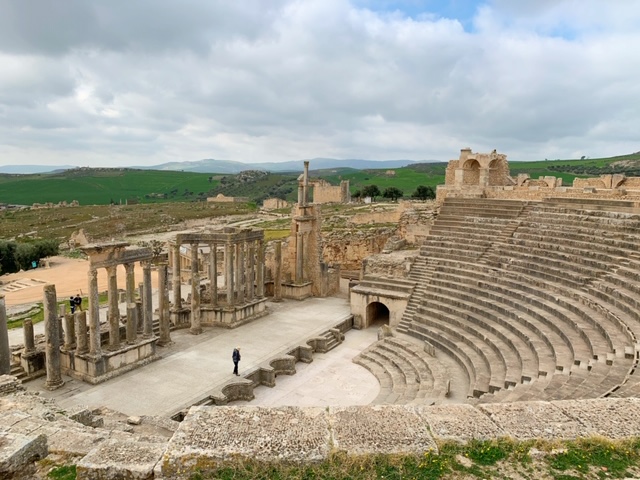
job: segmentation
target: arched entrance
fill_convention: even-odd
[[[382,303],[378,302],[372,302],[367,306],[366,313],[367,319],[366,326],[379,325],[384,324],[389,325],[390,313],[388,307]]]
[[[465,162],[463,166],[463,185],[479,185],[480,177],[480,165],[478,161],[474,159]]]

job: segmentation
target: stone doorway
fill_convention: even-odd
[[[375,325],[379,326],[382,324],[389,325],[390,313],[388,307],[382,303],[378,302],[371,302],[367,307],[366,312],[367,318],[366,325],[371,326]]]

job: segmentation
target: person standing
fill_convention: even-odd
[[[238,369],[238,364],[241,359],[240,351],[240,347],[236,347],[233,351],[232,358],[234,365],[234,367],[233,374],[239,376]]]
[[[73,313],[74,315],[75,307],[75,299],[72,295],[69,300],[70,311],[72,315]]]
[[[74,297],[75,309],[79,311],[83,311],[82,306],[82,299],[80,295],[81,294],[77,294],[75,298]]]

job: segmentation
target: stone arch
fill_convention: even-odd
[[[505,184],[505,179],[508,175],[509,170],[508,165],[506,159],[502,158],[495,158],[490,161],[488,166],[489,170],[489,186],[499,186]]]
[[[463,185],[479,185],[480,175],[480,163],[475,159],[468,159],[463,165]]]
[[[383,323],[389,326],[390,320],[390,310],[384,303],[380,302],[371,302],[366,309],[366,325],[369,326],[373,325],[375,323]]]

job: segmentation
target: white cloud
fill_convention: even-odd
[[[316,157],[450,159],[465,145],[479,151],[498,149],[516,160],[621,154],[639,150],[634,133],[640,129],[639,86],[640,60],[631,47],[640,43],[640,5],[635,2],[564,1],[514,2],[499,0],[480,6],[470,28],[465,22],[431,12],[408,16],[399,10],[373,11],[344,0],[214,1],[165,2],[161,0],[134,2],[42,1],[27,4],[16,0],[0,0],[0,164],[29,163],[119,165],[150,165],[167,161],[215,158],[248,161],[276,161]]]

